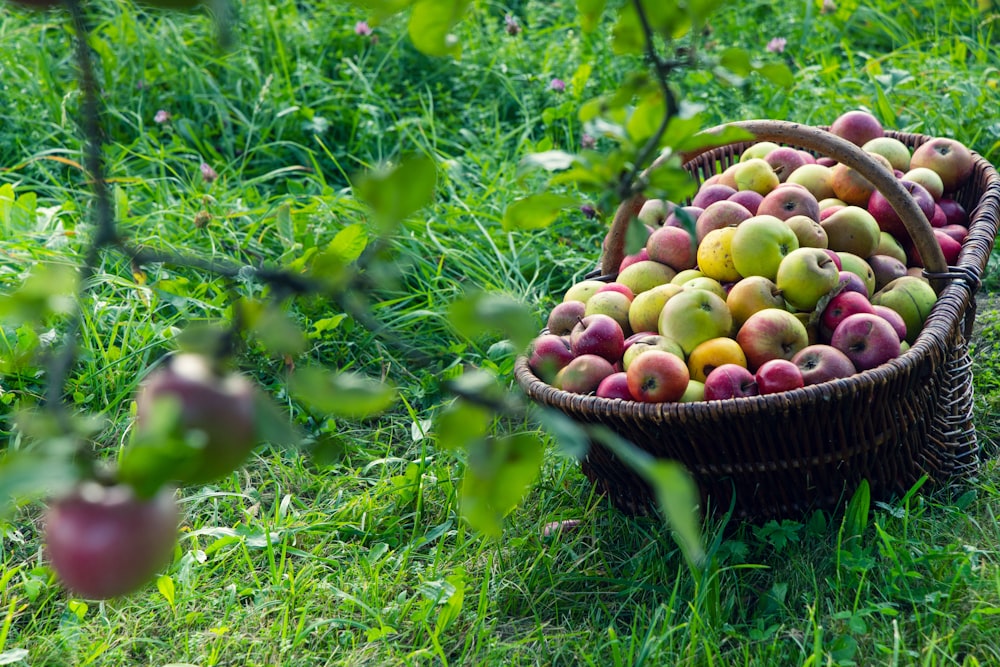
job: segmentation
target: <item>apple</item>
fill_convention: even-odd
[[[804,387],[805,383],[802,372],[796,364],[788,359],[772,359],[761,365],[754,375],[760,396]]]
[[[679,227],[683,229],[693,229],[704,210],[703,208],[694,206],[683,206],[675,209],[667,218],[664,222],[664,226]]]
[[[852,253],[844,252],[838,252],[841,261],[842,271],[846,271],[852,273],[860,278],[865,286],[867,298],[875,293],[875,276],[873,270],[866,260]]]
[[[880,230],[879,242],[875,250],[872,255],[886,255],[895,258],[905,265],[907,260],[906,250],[897,238],[886,232]]]
[[[736,269],[733,260],[731,250],[732,239],[739,227],[727,227],[709,231],[697,247],[697,267],[704,275],[722,282],[735,282],[742,277]]]
[[[738,204],[746,208],[752,215],[756,214],[760,203],[763,199],[763,195],[752,190],[743,190],[738,192],[730,197],[728,201]]]
[[[624,350],[625,335],[621,325],[613,318],[605,314],[592,314],[586,316],[576,324],[570,334],[570,344],[574,356],[593,355],[599,356],[611,363],[621,360]]]
[[[705,277],[704,273],[697,269],[690,269],[678,272],[672,280],[670,284],[682,286],[691,280],[698,278]]]
[[[754,396],[759,394],[755,378],[752,372],[746,368],[735,364],[725,364],[712,370],[707,377],[704,383],[704,400],[723,400],[733,398]]]
[[[800,149],[800,153],[803,158],[805,164],[817,164],[817,158],[813,154],[806,150]]]
[[[748,363],[745,353],[737,341],[732,338],[724,336],[704,341],[694,348],[688,357],[687,364],[691,379],[704,382],[708,374],[715,368],[727,364],[734,364],[747,367]]]
[[[710,291],[698,289],[686,289],[667,301],[660,314],[658,329],[659,333],[678,342],[687,356],[700,342],[721,336],[730,335],[732,328],[732,317],[724,300]]]
[[[895,257],[884,255],[875,254],[867,258],[867,262],[873,271],[875,279],[875,291],[878,291],[885,287],[888,283],[897,278],[906,274],[907,268],[905,264]]]
[[[878,245],[880,229],[876,220],[866,209],[856,206],[848,206],[839,210],[820,222],[827,235],[829,249],[840,252],[848,252],[863,257],[870,256]]]
[[[740,156],[740,162],[744,162],[755,158],[759,158],[763,159],[770,152],[780,147],[777,143],[769,141],[761,141],[753,144],[744,150]]]
[[[937,200],[938,206],[942,209],[946,217],[946,224],[955,224],[968,227],[969,221],[968,215],[964,207],[957,201],[951,198],[942,197]]]
[[[851,271],[841,270],[839,273],[838,287],[833,291],[836,293],[847,291],[855,292],[863,296],[867,299],[870,297],[870,291],[861,277]]]
[[[630,255],[626,255],[619,264],[618,271],[620,272],[629,266],[638,262],[650,259],[648,252],[646,247],[643,247],[636,253]]]
[[[820,321],[824,334],[829,338],[843,320],[856,313],[864,313],[875,314],[874,308],[866,296],[852,291],[843,291],[831,298],[821,315]]]
[[[792,251],[799,247],[798,238],[788,225],[782,219],[769,215],[758,215],[745,221],[736,227],[730,243],[730,254],[734,268],[739,275],[744,277],[756,275],[774,280],[781,261]]]
[[[648,259],[662,263],[677,271],[694,268],[696,264],[696,241],[687,230],[677,227],[666,226],[656,229],[648,238],[644,249],[647,253]]]
[[[932,228],[941,228],[947,224],[947,217],[943,209],[935,202],[933,216],[928,220]]]
[[[645,201],[638,212],[637,217],[639,221],[646,225],[654,227],[659,227],[676,206],[671,202],[661,199],[652,198]]]
[[[790,147],[779,146],[766,154],[763,158],[771,167],[774,173],[777,175],[779,182],[785,182],[792,173],[806,164],[806,161],[801,151]]]
[[[683,290],[682,286],[671,283],[657,286],[636,295],[629,308],[628,314],[629,328],[634,332],[651,331],[657,329],[660,312],[664,304],[672,297]]]
[[[857,371],[852,361],[841,351],[827,344],[814,344],[800,350],[791,360],[800,370],[806,386],[854,375]]]
[[[837,197],[848,204],[862,207],[866,206],[871,194],[875,189],[873,184],[859,172],[843,163],[839,163],[832,168],[831,184]],[[892,172],[892,168],[887,159],[877,154],[869,154],[872,160],[881,164],[887,171]]]
[[[907,171],[910,167],[910,150],[903,142],[893,137],[885,136],[878,136],[866,142],[862,147],[864,151],[881,155],[887,159],[894,170]]]
[[[629,301],[633,300],[635,295],[629,287],[617,281],[613,281],[605,284],[603,287],[598,290],[596,294],[599,294],[610,291],[617,292],[627,297]]]
[[[577,301],[585,303],[594,294],[606,284],[604,281],[594,280],[583,280],[572,285],[566,292],[562,301]]]
[[[717,280],[704,276],[693,278],[685,282],[682,286],[683,289],[700,289],[707,290],[712,292],[724,300],[727,298],[727,292],[725,287]]]
[[[809,344],[808,331],[800,319],[786,310],[772,309],[765,309],[752,314],[737,331],[736,340],[746,355],[748,368],[754,372],[766,361],[776,358],[791,359],[795,353]]]
[[[911,168],[924,167],[931,169],[939,175],[943,183],[945,192],[954,192],[965,183],[972,174],[974,166],[974,159],[972,154],[965,145],[953,139],[944,137],[936,137],[929,140],[914,149],[911,159]]]
[[[852,110],[842,114],[836,118],[830,126],[829,131],[833,134],[853,143],[860,147],[873,139],[884,136],[884,130],[880,121],[871,113],[861,110]]]
[[[616,372],[611,363],[603,357],[593,354],[580,354],[559,371],[553,384],[557,388],[571,393],[586,394],[593,393],[604,379]]]
[[[679,402],[684,403],[699,402],[704,400],[704,383],[696,380],[690,380],[684,393],[678,401]]]
[[[627,371],[632,362],[639,356],[652,350],[659,350],[673,354],[683,360],[685,359],[684,351],[676,341],[656,333],[652,333],[639,337],[626,347],[622,359],[622,368]]]
[[[675,270],[665,264],[651,260],[636,262],[618,274],[616,281],[630,288],[636,295],[658,285],[669,283],[676,274]]]
[[[529,360],[529,367],[535,375],[546,382],[551,383],[557,373],[571,361],[574,357],[568,337],[554,334],[542,334],[533,340]]]
[[[784,297],[773,280],[762,276],[750,276],[735,283],[729,291],[725,301],[733,319],[734,328],[738,330],[750,315],[766,308],[772,308],[785,309],[786,305]]]
[[[707,207],[697,221],[695,227],[697,244],[700,244],[708,233],[713,230],[737,225],[754,216],[747,208],[731,200],[721,201]]]
[[[619,326],[625,335],[630,334],[629,320],[628,316],[631,304],[631,299],[620,291],[605,291],[594,294],[585,305],[585,317],[599,314],[611,317]]]
[[[673,354],[658,350],[652,350],[641,355],[634,360],[626,372],[629,391],[636,400],[643,402],[669,402],[679,400],[687,390],[690,379],[688,369],[684,361]]]
[[[960,224],[947,224],[940,228],[940,232],[949,236],[960,244],[964,243],[964,242],[967,237],[969,232],[967,228]]]
[[[931,194],[936,202],[943,197],[944,189],[944,184],[940,176],[932,169],[925,167],[914,167],[904,173],[900,180],[905,180],[920,184]]]
[[[736,189],[737,187],[734,176],[735,170],[738,165],[738,162],[731,165],[718,175],[718,177],[713,183],[723,184]]]
[[[908,238],[909,234],[899,215],[881,192],[875,191],[871,194],[868,204],[868,211],[876,221],[880,229],[889,233],[901,240]],[[934,214],[935,204],[934,199],[927,189],[915,182],[903,179],[899,182],[915,201],[923,214],[929,222]]]
[[[766,194],[758,207],[757,215],[770,215],[784,220],[797,215],[804,215],[818,222],[819,216],[818,202],[813,194],[806,188],[791,184],[784,184]]]
[[[691,201],[691,205],[704,209],[713,203],[725,200],[737,191],[736,189],[725,185],[716,183],[711,185],[703,185],[696,193]]]
[[[785,224],[789,227],[796,236],[800,247],[828,248],[828,237],[825,231],[817,220],[804,215],[796,215],[785,220]]]
[[[43,522],[45,550],[54,571],[65,586],[77,595],[89,599],[107,599],[131,593],[149,581],[158,570],[171,560],[178,529],[178,512],[174,489],[165,487],[150,499],[137,498],[130,487],[122,485],[107,487],[91,481],[82,483],[67,495],[56,500],[46,510]]]
[[[901,315],[887,306],[879,305],[873,305],[872,307],[875,313],[890,323],[896,332],[902,343],[908,346],[905,341],[906,335],[906,324]]]
[[[564,301],[554,306],[550,312],[547,322],[547,328],[549,333],[561,336],[568,335],[576,324],[585,316],[586,305],[583,301]]]
[[[941,249],[947,265],[956,265],[962,249],[962,243],[949,234],[940,229],[934,229],[933,234]]]
[[[856,313],[845,318],[833,332],[830,344],[841,351],[851,360],[858,372],[874,368],[900,355],[900,340],[893,326],[885,319],[874,313]]]
[[[171,479],[181,485],[205,484],[232,472],[244,462],[258,441],[255,400],[256,389],[249,379],[238,373],[219,374],[212,359],[195,353],[179,353],[170,357],[166,364],[152,371],[142,382],[136,395],[136,411],[135,432],[140,441],[173,437],[187,445],[182,462],[178,461],[171,473]],[[123,478],[131,474],[131,469]]]
[[[762,158],[752,158],[737,164],[733,174],[738,190],[751,190],[765,195],[774,189],[779,185],[779,181],[771,166]]]
[[[839,279],[839,269],[825,249],[813,248],[800,248],[791,252],[784,258],[779,266],[775,282],[782,293],[787,303],[798,310],[805,311],[812,311],[819,300],[837,286]]]
[[[623,371],[619,371],[605,377],[600,383],[595,391],[596,396],[610,399],[619,398],[625,400],[634,400],[629,389],[627,379],[627,374]]]
[[[812,162],[798,168],[788,176],[786,183],[797,184],[804,186],[810,191],[818,202],[825,199],[834,198],[835,194],[832,185],[832,168]]]
[[[936,302],[937,296],[933,289],[925,279],[914,276],[908,275],[895,279],[874,295],[872,299],[872,304],[886,306],[900,314],[906,324],[906,342],[912,345],[915,341],[933,307]]]
[[[829,256],[834,263],[838,271],[842,273],[843,269],[840,254],[836,251],[829,248],[823,248],[824,252]]]

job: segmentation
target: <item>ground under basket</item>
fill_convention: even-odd
[[[821,129],[780,121],[748,121],[734,124],[749,130],[756,138],[798,147],[842,161],[865,175],[895,206],[925,261],[926,274],[939,291],[938,301],[911,350],[883,366],[846,378],[772,395],[693,403],[643,403],[568,393],[554,388],[533,375],[524,356],[518,360],[514,373],[527,396],[580,422],[606,426],[656,457],[681,461],[695,477],[707,508],[727,510],[732,504],[736,517],[754,520],[783,517],[800,518],[813,509],[833,509],[866,479],[874,500],[885,500],[908,490],[925,475],[937,486],[972,474],[978,467],[979,449],[972,419],[972,378],[968,344],[975,315],[975,294],[991,253],[1000,222],[1000,176],[991,164],[976,154],[973,176],[955,196],[971,215],[969,232],[956,266],[946,267],[927,221],[893,176],[854,146]],[[645,481],[598,442],[593,442],[581,470],[616,507],[628,513],[645,513],[651,508],[652,493]],[[714,148],[689,159],[685,165],[699,183],[737,161],[751,141]],[[601,264],[609,280],[621,259],[625,225],[645,200],[640,195],[620,205]],[[924,135],[887,131],[913,149],[931,138]]]

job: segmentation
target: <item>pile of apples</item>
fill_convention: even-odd
[[[529,366],[538,377],[564,391],[645,402],[716,400],[780,392],[848,376],[878,367],[905,352],[917,337],[937,298],[922,272],[922,261],[897,213],[867,179],[846,165],[788,146],[761,141],[748,148],[734,165],[704,181],[688,206],[651,198],[637,215],[649,232],[644,249],[623,259],[614,281],[584,280],[572,285],[548,316],[547,331],[534,340],[529,352]],[[904,143],[886,135],[879,120],[865,111],[850,111],[838,117],[828,130],[860,147],[895,174],[926,216],[948,264],[955,264],[970,223],[966,212],[953,195],[972,175],[975,159],[963,144],[947,137],[934,138],[911,151]]]

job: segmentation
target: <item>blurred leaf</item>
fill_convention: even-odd
[[[557,410],[546,408],[539,408],[536,403],[534,412],[535,420],[555,438],[558,452],[562,455],[582,460],[589,450],[590,444],[590,439],[588,434],[578,423],[561,412]]]
[[[777,62],[770,62],[762,64],[755,65],[754,69],[765,78],[777,85],[787,88],[793,87],[795,83],[795,76],[786,64]]]
[[[489,409],[466,400],[458,398],[441,410],[436,417],[434,423],[434,430],[438,447],[447,450],[456,450],[468,448],[469,444],[484,437],[488,432],[494,416]]]
[[[277,356],[302,354],[305,348],[306,342],[304,334],[294,322],[273,302],[264,303],[251,300],[243,300],[241,303],[242,313],[246,327],[272,355]]]
[[[550,150],[538,153],[531,153],[522,158],[519,165],[519,171],[523,172],[533,170],[539,168],[548,171],[557,171],[567,169],[571,167],[578,158],[575,154],[559,150]]]
[[[593,32],[599,25],[605,6],[606,0],[577,0],[577,10],[581,23],[581,29],[586,33]]]
[[[397,163],[385,169],[370,171],[356,178],[352,184],[356,195],[371,207],[377,224],[383,232],[388,232],[399,223],[431,202],[435,194],[437,175],[434,160],[424,155],[413,154],[405,156]]]
[[[532,310],[527,306],[506,295],[488,292],[473,292],[455,301],[450,305],[448,319],[459,333],[471,339],[476,339],[484,335],[499,334],[501,338],[510,339],[518,349],[524,349],[537,334],[541,327]]]
[[[696,151],[706,148],[721,146],[746,141],[751,141],[755,138],[753,134],[743,128],[732,126],[728,126],[717,132],[700,132],[687,138],[675,145],[675,151],[680,152]]]
[[[372,12],[372,17],[375,22],[380,22],[397,14],[403,11],[414,4],[415,0],[348,0],[349,3]]]
[[[254,394],[254,423],[259,442],[265,442],[277,447],[295,447],[301,445],[304,436],[292,421],[287,411],[280,408],[266,392],[259,391]]]
[[[515,201],[507,207],[503,219],[503,229],[507,231],[529,229],[538,229],[548,227],[558,216],[560,212],[564,209],[578,204],[578,200],[572,196],[543,192]]]
[[[33,267],[21,285],[11,293],[0,295],[0,320],[14,325],[24,323],[39,324],[54,315],[65,315],[73,312],[78,286],[78,274],[74,266],[54,264],[38,264]]]
[[[483,440],[472,443],[469,449],[467,466],[461,489],[461,505],[463,517],[476,529],[491,536],[499,536],[504,517],[518,504],[528,488],[537,478],[543,458],[543,446],[539,436],[531,433],[522,433],[500,438]]]
[[[323,466],[331,465],[341,460],[345,452],[348,451],[348,445],[344,438],[338,435],[329,433],[322,433],[317,436],[316,439],[306,444],[305,449],[309,457],[316,465]]]
[[[719,55],[719,65],[731,72],[738,75],[745,76],[749,74],[752,70],[752,60],[749,52],[745,49],[737,47],[731,47],[723,50]]]
[[[502,404],[512,399],[512,396],[499,381],[495,374],[481,369],[468,370],[456,377],[448,380],[446,386],[455,393],[461,396],[473,396],[480,397],[483,401],[491,403]]]
[[[629,222],[626,231],[624,249],[625,255],[631,255],[639,252],[646,244],[649,235],[649,231],[645,224],[641,222],[638,218],[633,218]]]
[[[0,453],[0,517],[5,517],[20,503],[46,495],[60,495],[70,490],[80,480],[80,472],[73,460],[75,449],[73,438],[65,437],[60,439],[43,441],[44,447],[22,450],[6,450]]]
[[[0,665],[10,665],[19,662],[26,661],[29,656],[29,652],[27,649],[15,648],[0,652]]]
[[[659,90],[644,96],[635,107],[629,117],[626,127],[630,139],[637,144],[642,144],[657,132],[666,112],[665,102]]]
[[[444,56],[448,55],[456,57],[461,54],[461,43],[451,31],[464,15],[469,4],[469,0],[418,0],[414,6],[409,20],[408,31],[414,46],[424,54],[434,56]]]
[[[396,389],[390,385],[353,372],[338,372],[316,367],[309,367],[296,370],[290,379],[289,388],[292,395],[312,409],[328,415],[357,419],[362,419],[376,415],[388,409],[396,398]]]
[[[649,182],[650,187],[665,194],[665,198],[674,201],[681,201],[693,195],[697,190],[697,185],[690,173],[681,167],[679,158],[675,157],[661,165],[650,173]]]

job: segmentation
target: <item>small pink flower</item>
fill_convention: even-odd
[[[360,21],[355,24],[354,31],[356,35],[363,36],[368,36],[372,35],[372,29],[366,21]]]
[[[579,207],[579,209],[584,216],[589,219],[593,219],[597,217],[597,211],[592,205],[584,204]]]
[[[586,149],[592,149],[596,148],[596,138],[588,134],[584,133],[581,137],[581,148]]]
[[[169,122],[171,119],[171,115],[167,110],[159,109],[154,116],[154,122],[161,124]]]
[[[509,35],[514,36],[518,35],[521,31],[521,27],[516,17],[511,14],[507,14],[504,19],[505,26],[505,30]]]
[[[214,182],[218,177],[217,172],[208,164],[203,161],[200,165],[200,170],[204,180],[208,183]]]
[[[564,81],[558,78],[553,78],[549,85],[550,89],[559,92],[564,92],[566,85]]]
[[[776,37],[769,41],[766,47],[766,51],[773,53],[780,53],[784,52],[787,43],[787,39],[782,37]]]

